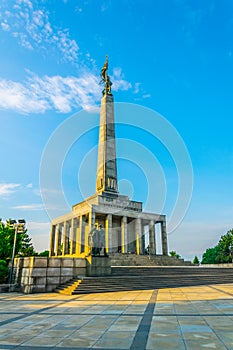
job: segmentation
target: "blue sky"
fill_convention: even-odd
[[[119,103],[137,104],[158,112],[177,130],[188,150],[192,162],[194,177],[193,193],[190,206],[181,224],[169,234],[169,249],[178,251],[184,258],[192,258],[196,255],[201,256],[205,249],[216,244],[222,234],[233,227],[233,146],[232,142],[233,106],[233,2],[229,0],[218,1],[180,0],[129,0],[109,1],[45,0],[41,1],[19,0],[2,0],[0,6],[0,112],[1,128],[0,149],[1,161],[0,186],[0,210],[2,219],[25,217],[34,243],[38,250],[47,250],[51,215],[45,210],[40,191],[52,191],[53,187],[41,189],[40,181],[41,159],[47,143],[59,126],[69,126],[70,117],[83,110],[89,115],[93,115],[93,125],[98,124],[98,108],[101,97],[101,91],[99,74],[107,53],[109,57],[109,73],[113,82],[112,87],[115,101]],[[166,189],[164,212],[170,217],[175,203],[178,189],[177,170],[174,158],[154,135],[159,132],[151,122],[151,134],[134,126],[120,125],[121,117],[116,110],[116,130],[119,155],[118,168],[120,189],[134,199],[146,201],[148,193],[149,165],[151,152],[156,159],[155,164],[154,199],[156,211],[158,198],[164,194],[163,179]],[[88,132],[70,145],[61,169],[62,185],[68,207],[82,200],[84,195],[91,195],[95,190],[96,147],[98,138],[98,128],[93,126]],[[85,114],[77,121],[77,132],[88,119]],[[53,215],[63,215],[64,208],[54,206]],[[130,148],[120,144],[120,140],[132,140]],[[54,151],[50,158],[55,160],[59,153]],[[136,143],[142,148],[137,152]],[[69,144],[69,134],[69,128],[66,136]],[[56,196],[54,191],[54,205]]]

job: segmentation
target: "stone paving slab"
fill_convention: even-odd
[[[180,350],[221,349],[233,350],[233,284],[218,285],[147,290],[68,296],[54,293],[25,295],[16,293],[0,293],[0,350],[6,349],[29,350],[68,350],[107,349],[134,350],[176,349]]]

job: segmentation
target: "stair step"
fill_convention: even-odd
[[[162,288],[169,288],[187,286],[194,286],[210,284],[233,283],[233,268],[214,268],[192,267],[147,267],[143,266],[137,267],[124,267],[112,267],[112,275],[104,277],[85,277],[81,279],[74,279],[57,288],[56,291],[63,294],[84,294],[93,293],[116,292],[131,290],[148,290]]]

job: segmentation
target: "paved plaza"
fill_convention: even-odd
[[[69,296],[52,293],[48,294],[36,294],[26,295],[14,293],[0,293],[0,349],[19,349],[23,350],[52,349],[131,349],[160,349],[186,349],[190,350],[199,349],[233,349],[233,284],[172,288],[166,289],[120,292]]]

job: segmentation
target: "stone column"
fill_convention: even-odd
[[[50,235],[50,256],[54,256],[55,254],[55,246],[54,248],[55,242],[55,230],[56,226],[54,225],[52,225]]]
[[[136,238],[136,253],[137,255],[142,254],[142,247],[141,243],[142,233],[142,225],[141,220],[142,219],[138,218],[137,217],[135,225],[136,227],[135,226]]]
[[[62,241],[63,245],[62,254],[63,256],[69,254],[69,236],[70,226],[68,221],[66,221],[64,222],[63,235],[63,243]]]
[[[161,222],[161,232],[162,248],[162,254],[164,255],[168,255],[168,251],[167,238],[166,226],[166,222],[165,220]]]
[[[111,253],[112,251],[112,216],[113,215],[109,214],[106,216],[105,223],[105,237],[106,251],[107,253]]]
[[[121,249],[122,253],[126,253],[128,252],[128,248],[127,233],[128,235],[127,228],[127,218],[125,215],[123,218],[122,216],[121,223],[121,246],[122,244]]]
[[[149,241],[150,255],[156,255],[156,245],[155,228],[155,224],[154,220],[151,220],[149,224]]]
[[[90,235],[91,229],[92,231],[95,226],[95,213],[93,209],[91,207],[91,210],[89,216],[88,226],[87,241],[87,246],[85,250],[87,255],[91,254],[92,246],[91,247]]]
[[[75,253],[75,239],[74,224],[74,220],[76,219],[72,218],[70,222],[70,253],[71,255]]]
[[[144,229],[145,227],[143,218],[141,221],[142,230],[140,244],[140,248],[141,246],[140,251],[141,251],[140,254],[145,254],[145,231]]]
[[[89,222],[89,229],[92,230],[95,226],[95,220],[96,218],[95,211],[92,209],[90,213]]]
[[[87,255],[89,253],[88,248],[88,244],[89,226],[89,219],[90,215],[88,214],[84,214],[82,217],[82,229],[81,233],[82,241],[82,245],[81,252],[86,254]]]
[[[76,254],[76,247],[77,237],[77,233],[78,221],[77,217],[73,219],[73,249],[72,247],[73,254]]]
[[[78,225],[76,231],[76,253],[78,256],[81,252],[81,241],[82,225],[82,216],[79,216],[78,221]]]
[[[57,224],[56,227],[56,234],[55,249],[55,256],[57,256],[61,255],[60,247],[61,245],[61,224]]]

